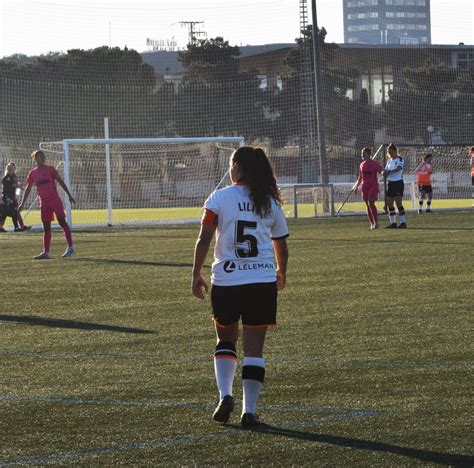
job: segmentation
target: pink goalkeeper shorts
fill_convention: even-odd
[[[362,197],[363,201],[376,200],[377,200],[379,193],[379,187],[376,185],[372,186],[364,187],[362,189]]]
[[[56,215],[56,219],[63,217],[65,217],[65,213],[62,200],[58,197],[52,199],[44,201],[45,202],[41,201],[41,220],[46,222],[54,220],[54,215]]]

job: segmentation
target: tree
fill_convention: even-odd
[[[474,124],[472,108],[474,104],[474,87],[473,83],[474,71],[463,72],[453,67],[448,67],[444,64],[427,61],[423,66],[416,68],[406,68],[402,71],[406,86],[399,86],[390,93],[390,98],[384,105],[387,127],[390,134],[400,136],[406,139],[422,138],[425,142],[429,144],[428,126],[433,126],[441,131],[443,139],[446,143],[468,142],[472,140]]]
[[[178,107],[180,119],[178,126],[181,134],[219,135],[226,134],[244,134],[248,136],[255,135],[263,118],[260,101],[261,93],[258,88],[258,81],[254,73],[239,71],[239,61],[240,51],[237,46],[232,46],[220,36],[213,39],[198,40],[194,43],[189,44],[187,50],[179,53],[178,59],[183,65],[185,69],[182,89],[180,90]]]
[[[341,143],[351,138],[355,133],[355,104],[348,96],[348,91],[355,89],[355,80],[359,73],[352,69],[342,69],[331,65],[337,53],[338,46],[334,44],[329,44],[325,42],[327,31],[322,27],[318,32],[318,39],[320,43],[323,84],[323,98],[326,126],[325,130],[328,143]],[[305,129],[295,126],[293,122],[300,122],[306,118],[301,115],[301,107],[308,109],[308,125],[316,126],[312,103],[303,102],[306,94],[312,101],[315,95],[313,74],[314,66],[312,50],[312,30],[309,26],[303,33],[302,37],[296,40],[297,47],[290,51],[286,60],[286,65],[289,71],[283,76],[283,91],[280,99],[285,105],[280,108],[281,113],[282,129],[285,133],[285,140],[298,136],[298,129],[304,133]]]
[[[64,54],[51,54],[27,59],[23,56],[15,56],[0,60],[0,126],[3,137],[37,142],[43,140],[56,140],[68,137],[86,137],[103,135],[103,117],[109,116],[111,124],[111,134],[117,136],[153,136],[168,131],[169,116],[173,114],[171,97],[174,91],[166,84],[158,85],[153,69],[143,62],[136,50],[102,47],[93,50],[71,50]]]
[[[356,138],[355,142],[356,156],[358,158],[361,152],[364,147],[373,147],[375,138],[374,131],[374,125],[372,111],[369,105],[369,99],[367,90],[365,88],[361,90],[359,98],[355,103],[356,108],[355,113],[358,117],[355,121],[355,134]]]

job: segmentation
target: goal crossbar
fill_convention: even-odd
[[[110,172],[111,172],[109,150],[110,145],[119,144],[181,144],[186,143],[190,144],[195,143],[232,143],[242,147],[245,143],[245,139],[240,135],[235,137],[195,137],[169,138],[88,138],[90,139],[74,138],[64,139],[59,141],[41,142],[39,148],[47,151],[48,146],[55,145],[62,147],[63,164],[64,172],[64,181],[68,187],[72,187],[70,166],[71,160],[71,147],[75,145],[103,145],[105,156],[106,183],[107,201],[108,225],[112,225],[112,211],[111,196],[112,190]],[[72,207],[70,202],[67,198],[65,201],[66,215],[68,223],[72,224]]]

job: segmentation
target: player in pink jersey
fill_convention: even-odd
[[[383,169],[379,162],[372,159],[372,150],[366,147],[362,149],[361,156],[363,160],[359,168],[359,174],[354,191],[355,194],[361,184],[362,186],[362,200],[366,203],[368,219],[371,225],[371,229],[378,229],[378,215],[375,203],[378,199],[379,191],[378,174],[383,172]]]
[[[43,252],[32,258],[40,260],[51,258],[49,253],[51,241],[51,223],[54,219],[55,214],[59,224],[62,228],[67,242],[68,247],[62,256],[66,258],[74,254],[76,250],[73,245],[71,230],[67,223],[63,205],[57,190],[56,182],[61,186],[68,196],[71,203],[75,203],[75,201],[66,185],[58,173],[54,166],[46,165],[46,157],[43,151],[39,150],[32,153],[32,158],[35,162],[37,166],[35,169],[31,170],[26,179],[26,186],[22,202],[19,207],[20,212],[23,208],[34,184],[36,186],[41,208],[41,219],[44,227],[43,242]]]

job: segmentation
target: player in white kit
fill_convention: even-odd
[[[392,142],[388,147],[387,153],[388,159],[383,174],[387,181],[388,182],[386,194],[386,198],[389,214],[390,223],[386,228],[407,228],[405,210],[403,206],[404,183],[403,178],[404,161],[400,155],[396,146]],[[396,204],[398,211],[400,223],[397,227],[397,218],[395,208],[395,204]]]
[[[243,363],[242,370],[243,400],[241,421],[242,427],[252,427],[259,424],[256,407],[265,372],[265,362],[263,356],[263,347],[267,329],[276,325],[277,291],[285,288],[288,253],[286,239],[289,235],[286,221],[281,206],[281,201],[272,167],[263,149],[245,146],[233,152],[230,162],[231,186],[213,192],[205,202],[201,229],[195,248],[192,284],[192,293],[201,300],[208,289],[207,281],[202,277],[201,270],[207,255],[212,238],[216,232],[216,240],[211,280],[211,297],[213,317],[217,336],[217,343],[214,355],[215,373],[220,399],[212,418],[221,423],[227,422],[234,407],[232,388],[237,365],[236,343],[239,335],[239,321],[242,320]]]

